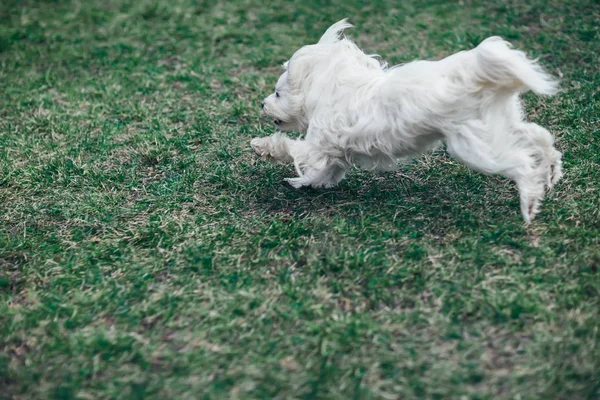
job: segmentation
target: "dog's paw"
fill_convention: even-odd
[[[253,138],[250,143],[251,147],[256,154],[262,157],[266,158],[270,157],[270,152],[269,139],[267,138]]]
[[[285,178],[284,180],[293,187],[297,189],[298,189],[306,185],[306,183],[304,179],[299,177],[295,178]]]

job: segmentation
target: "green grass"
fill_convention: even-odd
[[[600,10],[598,1],[438,1],[364,2],[135,0],[70,1],[4,0],[0,12],[0,399],[215,399],[219,398],[380,399],[596,399],[600,398]],[[550,99],[524,96],[529,119],[551,129],[564,156],[565,179],[549,194],[536,221],[526,228],[520,220],[517,191],[509,180],[474,173],[439,150],[390,173],[352,172],[337,189],[293,190],[282,179],[293,175],[293,168],[259,160],[250,152],[249,139],[274,133],[274,127],[259,116],[259,101],[271,92],[283,62],[301,45],[315,42],[328,25],[347,16],[357,27],[349,32],[363,49],[396,64],[418,58],[438,58],[473,46],[489,35],[499,34],[537,58],[553,74],[562,76],[562,94]]]

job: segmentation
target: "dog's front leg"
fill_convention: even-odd
[[[307,141],[296,141],[290,151],[298,177],[284,179],[291,185],[296,188],[304,186],[310,186],[316,188],[323,187],[327,188],[335,186],[343,179],[349,167],[348,163],[344,159],[335,157],[326,153],[320,148],[313,145]]]
[[[284,134],[279,131],[271,136],[252,139],[250,143],[253,150],[261,157],[280,162],[292,162],[293,158],[290,154],[290,150],[294,145],[296,141],[289,138]]]
[[[333,187],[344,177],[349,167],[345,160],[328,155],[321,149],[308,141],[302,140],[292,140],[282,133],[278,132],[272,136],[252,139],[251,144],[254,151],[261,157],[281,162],[293,162],[297,173],[298,177],[284,179],[291,185],[297,189],[303,186],[322,187]]]
[[[294,178],[286,178],[285,181],[295,188],[299,188],[305,186],[310,186],[316,188],[324,187],[325,188],[335,187],[345,175],[347,170],[347,167],[332,164],[323,169],[318,170],[310,167],[306,168],[301,176]]]

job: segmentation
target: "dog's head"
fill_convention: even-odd
[[[305,46],[294,53],[290,60],[283,65],[285,71],[278,80],[274,92],[264,99],[262,106],[265,115],[272,119],[278,128],[285,131],[295,130],[301,132],[306,131],[310,117],[319,101],[328,100],[323,98],[330,95],[330,91],[326,90],[328,86],[333,85],[333,79],[336,73],[331,67],[341,55],[336,46],[341,40],[343,30],[352,26],[344,19],[331,26],[323,35],[317,44]],[[349,40],[348,45],[356,47]]]

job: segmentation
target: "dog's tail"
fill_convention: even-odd
[[[559,84],[554,78],[543,70],[536,60],[528,59],[524,52],[512,49],[511,44],[499,37],[490,37],[482,42],[475,50],[478,67],[476,72],[479,78],[486,83],[490,83],[517,92],[523,92],[531,90],[537,94],[544,95],[552,95],[557,93],[559,89]]]

